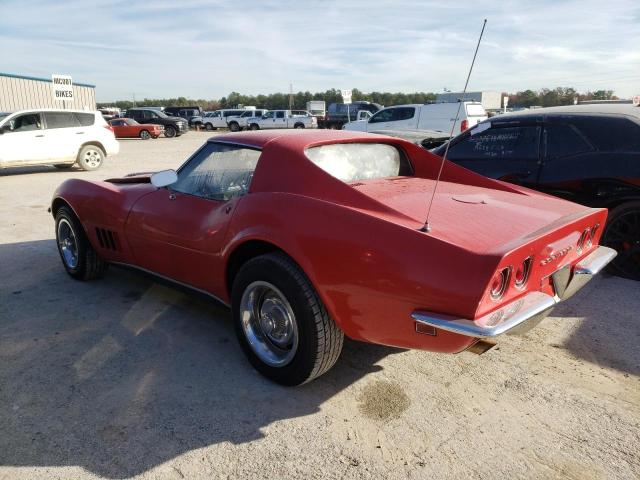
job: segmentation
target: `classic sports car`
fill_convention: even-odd
[[[140,124],[135,120],[127,118],[110,119],[109,124],[113,127],[114,133],[117,138],[140,138],[147,141],[150,138],[156,139],[163,133],[164,129],[163,125],[145,124]]]
[[[321,130],[317,131],[259,131],[213,136],[178,169],[102,181],[68,179],[56,191],[51,205],[59,251],[66,271],[74,278],[88,280],[102,275],[110,263],[134,267],[210,295],[231,307],[240,344],[254,367],[272,380],[289,386],[304,383],[326,372],[337,361],[345,335],[353,339],[394,346],[452,353],[466,350],[502,333],[527,330],[547,315],[554,305],[572,295],[615,256],[614,250],[597,246],[607,210],[589,208],[484,177],[447,162],[431,210],[429,229],[424,228],[426,214],[442,159],[402,139],[362,133]]]

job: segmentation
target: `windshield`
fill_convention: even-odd
[[[305,154],[311,161],[331,175],[345,182],[400,176],[402,158],[399,150],[392,145],[379,143],[347,143],[324,145],[306,149]]]
[[[164,118],[168,118],[168,115],[163,112],[158,110],[154,110],[154,112],[159,116],[157,117]]]

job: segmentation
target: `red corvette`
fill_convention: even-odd
[[[555,304],[571,296],[616,255],[613,250],[597,245],[606,217],[605,209],[592,209],[478,175],[447,162],[432,207],[429,232],[423,228],[441,159],[402,139],[360,133],[321,130],[317,131],[246,132],[212,137],[178,169],[102,181],[68,179],[55,192],[51,207],[59,250],[65,270],[74,278],[87,280],[102,275],[110,263],[133,266],[212,296],[231,307],[240,344],[254,367],[269,378],[287,385],[302,384],[326,372],[339,357],[344,335],[359,340],[402,347],[455,353],[503,333],[525,331],[546,316]]]
[[[147,141],[150,138],[157,139],[163,132],[163,126],[150,124],[141,124],[134,120],[129,118],[119,118],[110,120],[109,123],[113,128],[116,138],[140,138]]]

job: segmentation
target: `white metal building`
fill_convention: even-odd
[[[63,101],[55,100],[52,91],[52,79],[40,78],[4,73],[0,73],[0,112],[9,112],[23,109],[38,108],[60,108],[96,110],[95,85],[79,83],[73,83],[73,100],[66,100],[63,105]]]

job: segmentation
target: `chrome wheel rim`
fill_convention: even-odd
[[[70,222],[64,218],[59,221],[57,229],[57,240],[62,259],[64,263],[68,268],[75,269],[78,264],[78,245],[76,237]]]
[[[85,151],[83,158],[84,163],[88,166],[92,168],[97,168],[100,164],[102,159],[99,151],[95,149],[90,149]]]
[[[257,281],[250,284],[243,293],[240,304],[240,319],[244,333],[249,345],[255,354],[266,364],[273,367],[283,367],[291,362],[297,351],[299,337],[297,325],[292,308],[285,296],[272,284],[262,281]]]
[[[145,140],[150,138],[150,134],[146,131],[142,131],[140,135],[142,139],[146,139]]]

